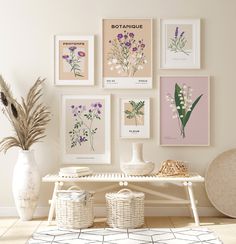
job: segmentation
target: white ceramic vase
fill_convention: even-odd
[[[130,163],[145,163],[144,159],[143,158],[143,144],[141,143],[132,143],[132,158]]]
[[[149,174],[153,171],[154,167],[154,163],[153,162],[145,161],[143,158],[143,144],[141,143],[132,143],[132,158],[130,162],[121,162],[121,165],[120,165],[122,172],[128,175],[145,175]]]
[[[34,212],[37,205],[37,201],[38,201],[41,182],[41,178],[39,172],[34,156],[34,151],[30,150],[19,150],[18,159],[14,168],[12,185],[13,195],[15,203],[20,219],[24,221],[31,220],[33,217]]]

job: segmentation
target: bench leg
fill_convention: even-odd
[[[184,185],[187,186],[188,193],[191,205],[191,207],[192,211],[196,226],[199,226],[200,225],[199,218],[196,206],[196,204],[194,196],[192,187],[192,183],[190,182],[185,182]]]
[[[52,198],[49,202],[50,204],[50,208],[48,218],[48,225],[50,225],[53,218],[55,208],[56,202],[56,195],[57,191],[61,189],[63,185],[63,182],[55,182],[53,193]]]

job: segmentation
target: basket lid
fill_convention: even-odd
[[[92,194],[90,192],[82,190],[61,190],[57,192],[57,198],[64,199],[79,200],[87,198],[92,196]]]
[[[125,189],[120,190],[119,192],[114,192],[108,193],[107,192],[106,197],[110,198],[123,199],[142,198],[144,197],[144,193],[140,192],[135,192],[125,188]]]

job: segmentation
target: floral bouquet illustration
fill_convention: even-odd
[[[135,123],[135,126],[137,126],[141,124],[143,123],[141,122],[143,118],[144,114],[144,112],[142,110],[143,106],[144,108],[145,103],[144,101],[140,101],[136,102],[132,101],[129,101],[130,106],[131,104],[131,108],[130,110],[126,110],[124,111],[126,118],[132,120],[134,119]]]
[[[75,46],[71,46],[67,49],[69,49],[69,54],[62,55],[62,59],[68,64],[69,64],[70,68],[70,72],[73,72],[75,78],[79,77],[83,77],[81,67],[81,62],[85,57],[85,52],[81,51],[76,52],[77,47]]]
[[[186,48],[187,40],[185,36],[185,32],[183,31],[181,32],[179,28],[180,27],[176,27],[173,38],[170,38],[170,43],[168,47],[168,48],[171,52],[178,53],[184,53],[185,55],[189,55],[190,53],[190,51],[187,51]]]
[[[195,99],[195,101],[192,100],[192,95],[193,89],[185,84],[181,86],[176,83],[175,86],[174,97],[170,94],[166,94],[166,100],[170,103],[170,107],[173,113],[172,118],[178,120],[178,122],[180,130],[180,134],[182,138],[185,138],[186,136],[185,132],[185,128],[187,124],[194,109],[203,95],[204,94],[202,94]]]
[[[94,102],[96,103],[92,103],[88,109],[85,105],[81,105],[75,106],[76,105],[71,105],[71,109],[72,115],[74,119],[74,123],[73,128],[69,133],[71,141],[71,148],[73,148],[77,146],[81,146],[86,143],[90,143],[89,144],[91,151],[95,151],[94,144],[94,138],[98,130],[98,128],[94,126],[94,121],[97,120],[101,120],[102,110],[102,104],[99,102]]]
[[[133,77],[138,70],[142,70],[147,62],[144,52],[145,48],[146,47],[144,42],[143,39],[137,40],[135,38],[135,34],[131,32],[128,32],[124,31],[123,33],[119,33],[113,40],[109,40],[109,42],[111,46],[110,51],[108,54],[108,63],[110,70],[116,70],[118,74],[122,74],[122,73],[129,77]]]

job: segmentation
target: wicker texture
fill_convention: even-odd
[[[160,170],[159,171],[158,175],[161,176],[182,176],[187,177],[189,176],[187,164],[181,161],[173,160],[167,160],[163,162]]]
[[[106,194],[107,216],[107,222],[110,227],[117,228],[136,228],[141,227],[144,223],[144,193],[138,192],[132,192],[131,190],[127,189],[123,189],[116,193],[108,193]]]
[[[77,193],[81,193],[81,191],[75,190],[70,190],[73,188],[69,188],[69,190],[63,191],[58,191],[57,193],[56,206],[56,215],[57,225],[59,228],[74,229],[86,228],[92,226],[93,224],[94,217],[93,212],[93,197],[91,193],[85,192],[85,195],[84,195],[80,198],[75,199],[71,198],[71,194]],[[68,198],[62,197],[59,195],[64,194],[68,195]]]

